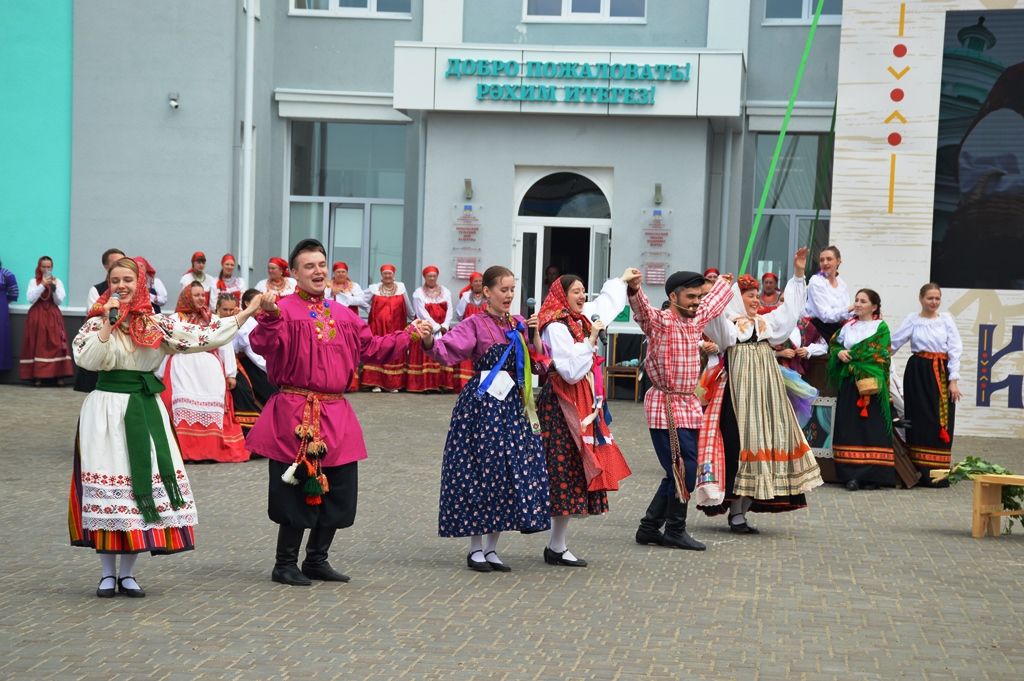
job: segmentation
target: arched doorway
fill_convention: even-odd
[[[595,179],[576,171],[546,172],[536,179],[529,178],[518,204],[514,245],[513,266],[518,282],[516,306],[525,316],[531,311],[527,301],[535,300],[533,309],[537,309],[546,294],[548,285],[555,276],[562,274],[576,274],[586,282],[589,291],[597,291],[608,276],[611,239],[611,208],[607,195]]]

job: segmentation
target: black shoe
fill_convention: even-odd
[[[667,503],[665,519],[665,528],[662,545],[672,548],[701,551],[706,550],[706,546],[692,537],[686,530],[687,504],[674,495],[666,499]]]
[[[124,580],[131,579],[138,583],[134,576],[128,575],[130,576],[121,577],[117,579],[117,590],[128,597],[133,598],[142,598],[146,596],[145,592],[141,587],[137,588],[128,588],[124,586]]]
[[[310,531],[306,546],[306,557],[302,565],[301,572],[310,578],[323,581],[346,582],[350,581],[349,577],[335,570],[328,562],[328,553],[336,532],[336,528],[314,527]]]
[[[272,572],[272,581],[286,585],[305,586],[311,585],[312,581],[300,571],[297,565],[299,550],[305,529],[280,524],[277,541],[275,566]]]
[[[860,486],[857,480],[851,480],[847,482],[845,486],[847,490],[852,492],[860,490]]]
[[[272,572],[272,581],[291,586],[310,586],[312,582],[294,563],[287,565],[279,565],[275,566]]]
[[[545,547],[543,555],[545,563],[552,565],[559,565],[575,567],[587,567],[587,562],[581,559],[571,560],[563,557],[567,550],[559,553],[554,551],[547,547]]]
[[[874,484],[864,484],[862,487],[863,490],[870,491],[877,491],[879,488],[879,486]]]
[[[314,580],[338,582],[344,582],[346,583],[350,581],[350,577],[334,569],[329,562],[325,561],[316,565],[311,565],[304,562],[301,568],[301,573],[307,577]]]
[[[759,530],[749,525],[745,520],[743,523],[737,524],[732,523],[732,519],[737,515],[742,515],[740,514],[729,514],[728,518],[729,520],[729,528],[730,532],[740,534],[759,534]]]
[[[115,595],[115,587],[107,588],[100,588],[106,579],[116,580],[116,576],[110,575],[112,576],[104,576],[100,581],[96,591],[96,596],[100,598],[113,598]]]
[[[477,552],[475,550],[467,555],[467,565],[470,569],[481,572],[489,572],[493,571],[493,565],[487,561],[476,561],[472,559],[472,555]]]
[[[668,503],[668,497],[656,493],[647,509],[645,517],[641,519],[640,524],[635,536],[636,543],[644,545],[662,545],[664,538],[660,530],[665,521],[665,517]]]
[[[487,560],[486,562],[488,563],[493,571],[503,572],[504,573],[511,572],[512,568],[504,564],[499,562],[495,562]],[[487,556],[493,554],[497,557],[496,551],[490,551],[485,554],[485,561]]]

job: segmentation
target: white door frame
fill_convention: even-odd
[[[608,235],[608,262],[610,260],[612,220],[608,219],[541,217],[521,217],[515,218],[512,254],[512,269],[516,282],[516,291],[512,310],[521,310],[522,293],[524,289],[523,274],[524,234],[536,234],[536,253],[535,257],[533,290],[538,310],[541,303],[544,269],[546,265],[544,258],[547,233],[547,228],[568,228],[587,229],[589,236],[589,247],[588,270],[593,281],[586,283],[591,296],[600,291],[606,274],[595,273],[596,251],[596,234]]]

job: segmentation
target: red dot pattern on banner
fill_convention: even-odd
[[[895,102],[899,102],[903,100],[905,95],[904,91],[900,88],[894,88],[890,93],[890,98]]]
[[[890,145],[895,147],[902,143],[902,136],[897,132],[893,132],[888,136],[887,140]]]
[[[898,44],[893,47],[893,55],[899,58],[903,58],[908,53],[907,47],[903,44]]]

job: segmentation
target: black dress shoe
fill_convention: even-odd
[[[687,550],[706,551],[706,545],[693,538],[687,531],[683,530],[677,534],[679,535],[666,533],[663,537],[662,545],[667,547]]]
[[[102,598],[113,598],[115,595],[115,587],[105,588],[101,588],[104,581],[109,579],[112,580],[116,580],[116,576],[110,575],[112,576],[104,576],[100,581],[96,592],[96,596]]]
[[[483,561],[477,561],[473,560],[472,555],[477,552],[472,552],[467,555],[467,565],[470,569],[481,572],[490,572],[494,569],[492,564],[485,560]]]
[[[737,524],[732,523],[732,518],[739,514],[729,514],[729,528],[731,533],[746,534],[759,534],[759,530],[749,525],[745,520],[743,523]]]
[[[308,586],[312,584],[311,580],[299,570],[297,566],[293,564],[281,566],[275,566],[272,572],[272,581],[292,586]]]
[[[641,526],[636,532],[635,539],[636,543],[643,545],[663,545],[664,541],[664,537],[660,531],[648,529]]]
[[[301,568],[301,573],[313,580],[340,582],[350,582],[350,577],[334,569],[327,561],[316,565],[309,565],[304,562]]]
[[[581,559],[571,560],[563,557],[567,550],[560,553],[554,551],[545,546],[543,557],[546,564],[553,565],[560,565],[576,567],[587,567],[587,562]]]
[[[493,571],[496,571],[505,573],[513,571],[511,567],[503,563],[487,560],[488,565],[489,564]],[[488,555],[494,554],[497,557],[496,551],[490,551],[485,554],[485,560]]]
[[[845,484],[846,489],[852,492],[854,491],[858,491],[860,488],[858,481],[854,480],[850,480]]]
[[[145,592],[140,586],[137,588],[126,588],[123,581],[130,579],[138,583],[134,576],[128,575],[130,576],[121,577],[117,579],[117,590],[121,593],[131,598],[142,598],[146,596]]]

